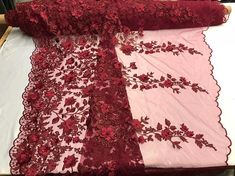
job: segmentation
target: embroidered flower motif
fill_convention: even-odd
[[[145,82],[146,82],[150,79],[149,78],[147,75],[143,74],[138,77],[140,81]]]
[[[37,134],[35,134],[33,133],[29,135],[28,140],[31,142],[29,143],[37,142],[39,138]]]
[[[167,88],[172,87],[173,86],[173,82],[170,80],[168,79],[164,81],[163,85]]]
[[[61,44],[61,46],[62,46],[64,50],[70,50],[74,49],[74,46],[72,40],[68,38],[68,39],[63,41]]]
[[[185,133],[187,137],[193,137],[194,136],[194,132],[192,131],[186,131]]]
[[[133,118],[132,123],[133,126],[136,130],[137,131],[141,130],[143,126],[139,120],[135,119],[134,120]]]
[[[100,80],[104,81],[108,79],[109,77],[107,73],[104,72],[100,74]]]
[[[38,169],[36,165],[34,165],[30,166],[28,169],[27,167],[26,174],[24,175],[29,176],[36,176],[38,172]]]
[[[132,52],[135,51],[134,47],[132,45],[128,44],[122,44],[120,49],[123,53],[127,55],[131,55]]]
[[[172,132],[168,129],[167,128],[161,131],[161,135],[164,140],[168,140],[171,139],[172,135]]]
[[[71,71],[70,73],[64,75],[63,78],[65,82],[65,83],[69,83],[73,81],[76,81],[77,75],[75,72]]]
[[[141,144],[145,143],[146,141],[143,136],[139,136],[138,138],[138,142]]]
[[[59,126],[59,128],[63,129],[63,133],[66,134],[71,134],[73,130],[77,130],[76,123],[75,119],[72,117],[71,117],[68,119],[63,121]],[[67,140],[68,142],[68,137]]]
[[[29,160],[30,162],[31,156],[29,151],[18,151],[20,152],[16,154],[16,158],[19,163],[22,164],[27,163]]]
[[[75,166],[77,162],[78,159],[74,156],[76,155],[70,155],[66,157],[65,156],[63,163],[63,170],[67,168],[71,168]]]
[[[48,156],[50,152],[50,148],[47,146],[40,146],[38,149],[39,156],[40,155],[44,157],[47,157]]]
[[[182,131],[187,132],[189,130],[188,127],[183,124],[181,124],[181,128],[180,128]]]
[[[48,163],[48,170],[51,171],[52,171],[56,168],[57,164],[52,160],[51,159]]]
[[[117,69],[121,69],[122,68],[122,64],[120,62],[116,62],[114,65],[114,68]]]
[[[34,58],[33,57],[33,61],[40,64],[41,63],[45,60],[45,56],[44,58],[41,54],[36,54]]]
[[[109,105],[105,103],[101,103],[100,108],[102,113],[106,113],[109,112],[109,107],[110,109]]]
[[[36,101],[36,99],[37,101],[39,97],[38,93],[31,91],[33,92],[29,92],[27,96],[27,100],[28,102],[32,102],[32,103]]]
[[[113,139],[115,134],[112,127],[106,127],[108,128],[105,127],[101,129],[101,136],[107,140],[108,141],[112,140]]]
[[[55,93],[53,90],[50,90],[45,92],[45,96],[50,99],[54,97]]]
[[[129,67],[132,69],[137,69],[136,63],[135,62],[131,62]]]

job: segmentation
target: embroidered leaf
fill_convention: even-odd
[[[88,103],[86,99],[84,99],[83,102],[83,103],[85,107]]]
[[[169,74],[167,74],[168,79],[169,78],[171,78],[173,77]]]
[[[149,141],[153,141],[152,135],[149,135],[147,139]]]
[[[172,131],[176,130],[176,126],[170,126],[170,128]]]
[[[59,121],[59,117],[57,117],[52,120],[52,124],[54,124],[58,122]]]
[[[78,102],[74,105],[78,108],[80,107],[80,104]]]
[[[162,76],[161,75],[160,81],[164,81],[166,79]]]
[[[157,131],[162,130],[162,126],[159,122],[157,125],[157,130],[159,130]]]
[[[59,114],[63,113],[63,109],[62,108],[59,110]]]
[[[184,142],[188,142],[186,138],[182,136],[180,136],[180,139]]]
[[[71,107],[70,112],[75,112],[76,108],[72,108]]]
[[[195,140],[196,145],[200,148],[202,148],[203,145],[201,144],[203,143],[198,140]]]
[[[137,89],[138,87],[138,85],[136,84],[131,88],[133,89]]]
[[[174,149],[176,146],[176,148],[181,149],[182,148],[179,144],[181,143],[178,141],[176,141],[172,143]]]
[[[197,139],[200,139],[204,136],[202,134],[198,134],[194,137]]]
[[[160,134],[156,133],[155,134],[155,138],[159,140],[160,142],[162,139],[162,138]]]
[[[172,125],[171,124],[171,122],[167,119],[165,119],[165,124],[168,126]]]
[[[149,124],[148,123],[149,118],[146,116],[145,117],[141,117],[141,122],[145,124]]]

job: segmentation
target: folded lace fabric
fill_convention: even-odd
[[[10,11],[6,15],[6,19],[9,25],[20,27],[25,32],[30,35],[37,37],[42,36],[78,34],[104,34],[104,35],[117,33],[118,32],[125,32],[127,26],[131,30],[138,30],[143,28],[146,30],[169,29],[184,28],[208,26],[221,24],[226,21],[225,14],[225,7],[218,2],[214,1],[204,1],[203,3],[200,1],[162,1],[144,0],[122,0],[116,1],[104,0],[100,1],[94,0],[89,0],[85,1],[81,0],[71,0],[69,3],[63,0],[38,0],[31,2],[18,4],[15,10]]]

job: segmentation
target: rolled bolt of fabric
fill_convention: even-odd
[[[44,36],[54,36],[74,34],[98,34],[100,35],[110,33],[110,35],[120,32],[125,32],[126,27],[132,31],[141,29],[150,30],[165,29],[186,28],[219,25],[227,21],[227,13],[231,12],[231,8],[226,9],[223,5],[216,1],[204,1],[203,3],[199,1],[156,1],[148,0],[144,1],[136,0],[123,0],[115,1],[105,0],[101,1],[91,0],[87,1],[79,0],[71,0],[71,4],[60,0],[47,0],[43,1],[39,0],[35,0],[35,1],[17,4],[16,9],[8,12],[5,17],[8,24],[12,26],[20,27],[24,32],[35,37]]]

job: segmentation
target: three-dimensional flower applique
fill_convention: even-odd
[[[102,113],[108,113],[110,110],[110,106],[107,104],[103,102],[101,102],[100,105],[100,109]]]
[[[135,129],[137,131],[143,130],[142,129],[144,126],[139,120],[135,119],[133,119],[131,123],[132,123],[132,125]]]
[[[122,44],[120,48],[120,49],[123,53],[127,55],[131,55],[132,52],[135,51],[134,45],[133,47],[131,44]]]
[[[174,85],[172,81],[169,79],[165,80],[163,83],[164,87],[168,88],[173,86]]]
[[[64,50],[68,50],[72,49],[73,45],[71,41],[69,40],[65,41],[64,40],[61,44],[61,46]]]
[[[138,76],[139,80],[143,82],[148,82],[149,78],[149,76],[145,74],[142,74]]]
[[[45,96],[49,99],[52,99],[55,95],[55,94],[54,90],[49,90],[45,92]]]
[[[33,103],[39,99],[39,95],[36,91],[35,93],[32,89],[32,91],[28,92],[27,97],[27,101],[31,103]]]
[[[68,134],[66,135],[73,133],[74,133],[78,130],[76,120],[72,115],[71,117],[66,120],[63,120],[59,126],[57,126],[63,130],[63,134]]]
[[[114,64],[114,68],[117,69],[121,69],[122,68],[122,64],[119,62],[115,62]]]
[[[141,145],[142,144],[146,142],[146,138],[145,140],[144,136],[140,136],[138,137],[138,141]]]
[[[47,157],[49,155],[50,151],[50,147],[46,145],[43,145],[39,147],[38,150],[39,155],[41,155],[43,157]]]
[[[35,176],[33,175],[37,175],[38,171],[38,168],[35,164],[33,165],[32,165],[28,168],[26,169],[25,176],[32,176],[32,175]]]
[[[129,68],[133,69],[137,69],[136,63],[135,62],[131,62]]]
[[[23,164],[29,162],[31,158],[31,153],[32,152],[23,150],[21,151],[20,151],[16,154],[15,154],[17,161],[21,164]]]
[[[69,73],[64,75],[62,78],[65,82],[66,83],[72,83],[70,82],[76,81],[77,77],[77,73],[74,71],[70,71]]]
[[[74,154],[72,155],[70,155],[64,158],[63,165],[63,169],[62,167],[63,170],[67,168],[71,168],[75,166],[77,164],[78,158],[76,158]]]
[[[29,142],[32,143],[37,142],[39,140],[39,136],[37,134],[33,133],[29,135],[28,138]]]
[[[114,139],[114,134],[115,136],[114,129],[111,127],[103,127],[101,130],[101,137],[105,138],[108,142],[109,141],[113,139]]]

